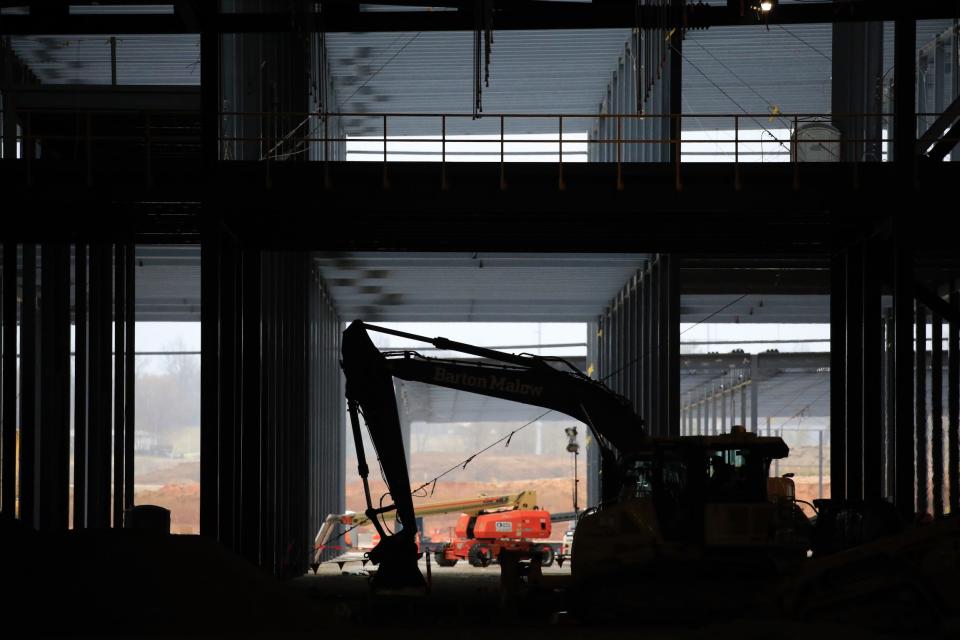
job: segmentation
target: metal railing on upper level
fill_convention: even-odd
[[[221,160],[286,161],[290,160],[402,162],[496,162],[503,166],[510,162],[532,161],[558,164],[560,187],[564,187],[563,164],[574,162],[596,162],[616,164],[617,186],[622,186],[622,166],[631,162],[673,163],[679,185],[681,163],[703,161],[734,163],[738,181],[741,162],[882,162],[890,159],[892,114],[739,113],[727,114],[554,114],[532,113],[486,114],[477,119],[472,114],[328,112],[225,112],[220,113],[219,156]],[[195,111],[156,111],[33,109],[17,111],[16,121],[0,128],[0,149],[5,157],[32,161],[50,157],[78,161],[90,169],[98,163],[143,161],[148,184],[156,158],[198,156],[201,152],[200,114]],[[917,114],[918,130],[938,117],[937,113]],[[841,136],[834,123],[862,132],[862,136]]]

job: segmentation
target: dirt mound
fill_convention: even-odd
[[[135,504],[149,504],[156,505],[169,509],[171,513],[171,533],[192,534],[199,533],[199,520],[200,486],[199,482],[192,483],[168,484],[154,490],[136,490],[135,495]]]
[[[163,484],[190,483],[199,482],[200,478],[200,463],[198,459],[194,461],[179,462],[170,466],[158,468],[149,471],[138,473],[136,477],[137,484]]]

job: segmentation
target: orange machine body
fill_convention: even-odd
[[[503,550],[529,552],[538,545],[534,541],[549,538],[552,532],[550,512],[542,510],[521,509],[472,515],[463,514],[458,519],[454,529],[454,538],[445,550],[445,556],[451,560],[469,558],[472,547],[480,544],[482,555],[490,560],[496,560]]]

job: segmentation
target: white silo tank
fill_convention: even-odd
[[[839,162],[841,154],[840,143],[841,134],[837,128],[825,122],[801,123],[791,136],[794,160],[801,162]]]

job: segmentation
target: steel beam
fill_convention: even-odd
[[[922,155],[928,152],[932,146],[945,135],[950,128],[960,117],[960,97],[953,100],[919,138],[915,148],[918,155]]]
[[[948,320],[956,320],[960,321],[960,313],[952,307],[950,303],[946,301],[920,283],[914,283],[914,292],[916,299],[927,307],[932,312]]]
[[[633,1],[595,3],[541,2],[530,0],[513,0],[494,8],[492,20],[498,30],[635,28],[654,29],[660,24],[690,28],[757,25],[757,15],[752,11],[741,12],[730,6],[689,5],[684,13],[666,15],[656,4],[637,8]],[[342,4],[330,3],[319,13],[300,16],[292,21],[289,13],[277,12],[220,14],[202,27],[225,33],[284,33],[296,30],[317,32],[448,31],[470,31],[476,27],[473,3],[447,3],[457,10],[427,12],[401,11],[367,12],[344,10]],[[5,15],[0,27],[1,35],[116,34],[158,34],[197,33],[197,24],[181,15],[53,15],[35,11],[27,15]],[[950,3],[921,0],[905,3],[883,3],[858,0],[839,5],[829,2],[782,4],[763,18],[769,24],[799,24],[953,18]]]

